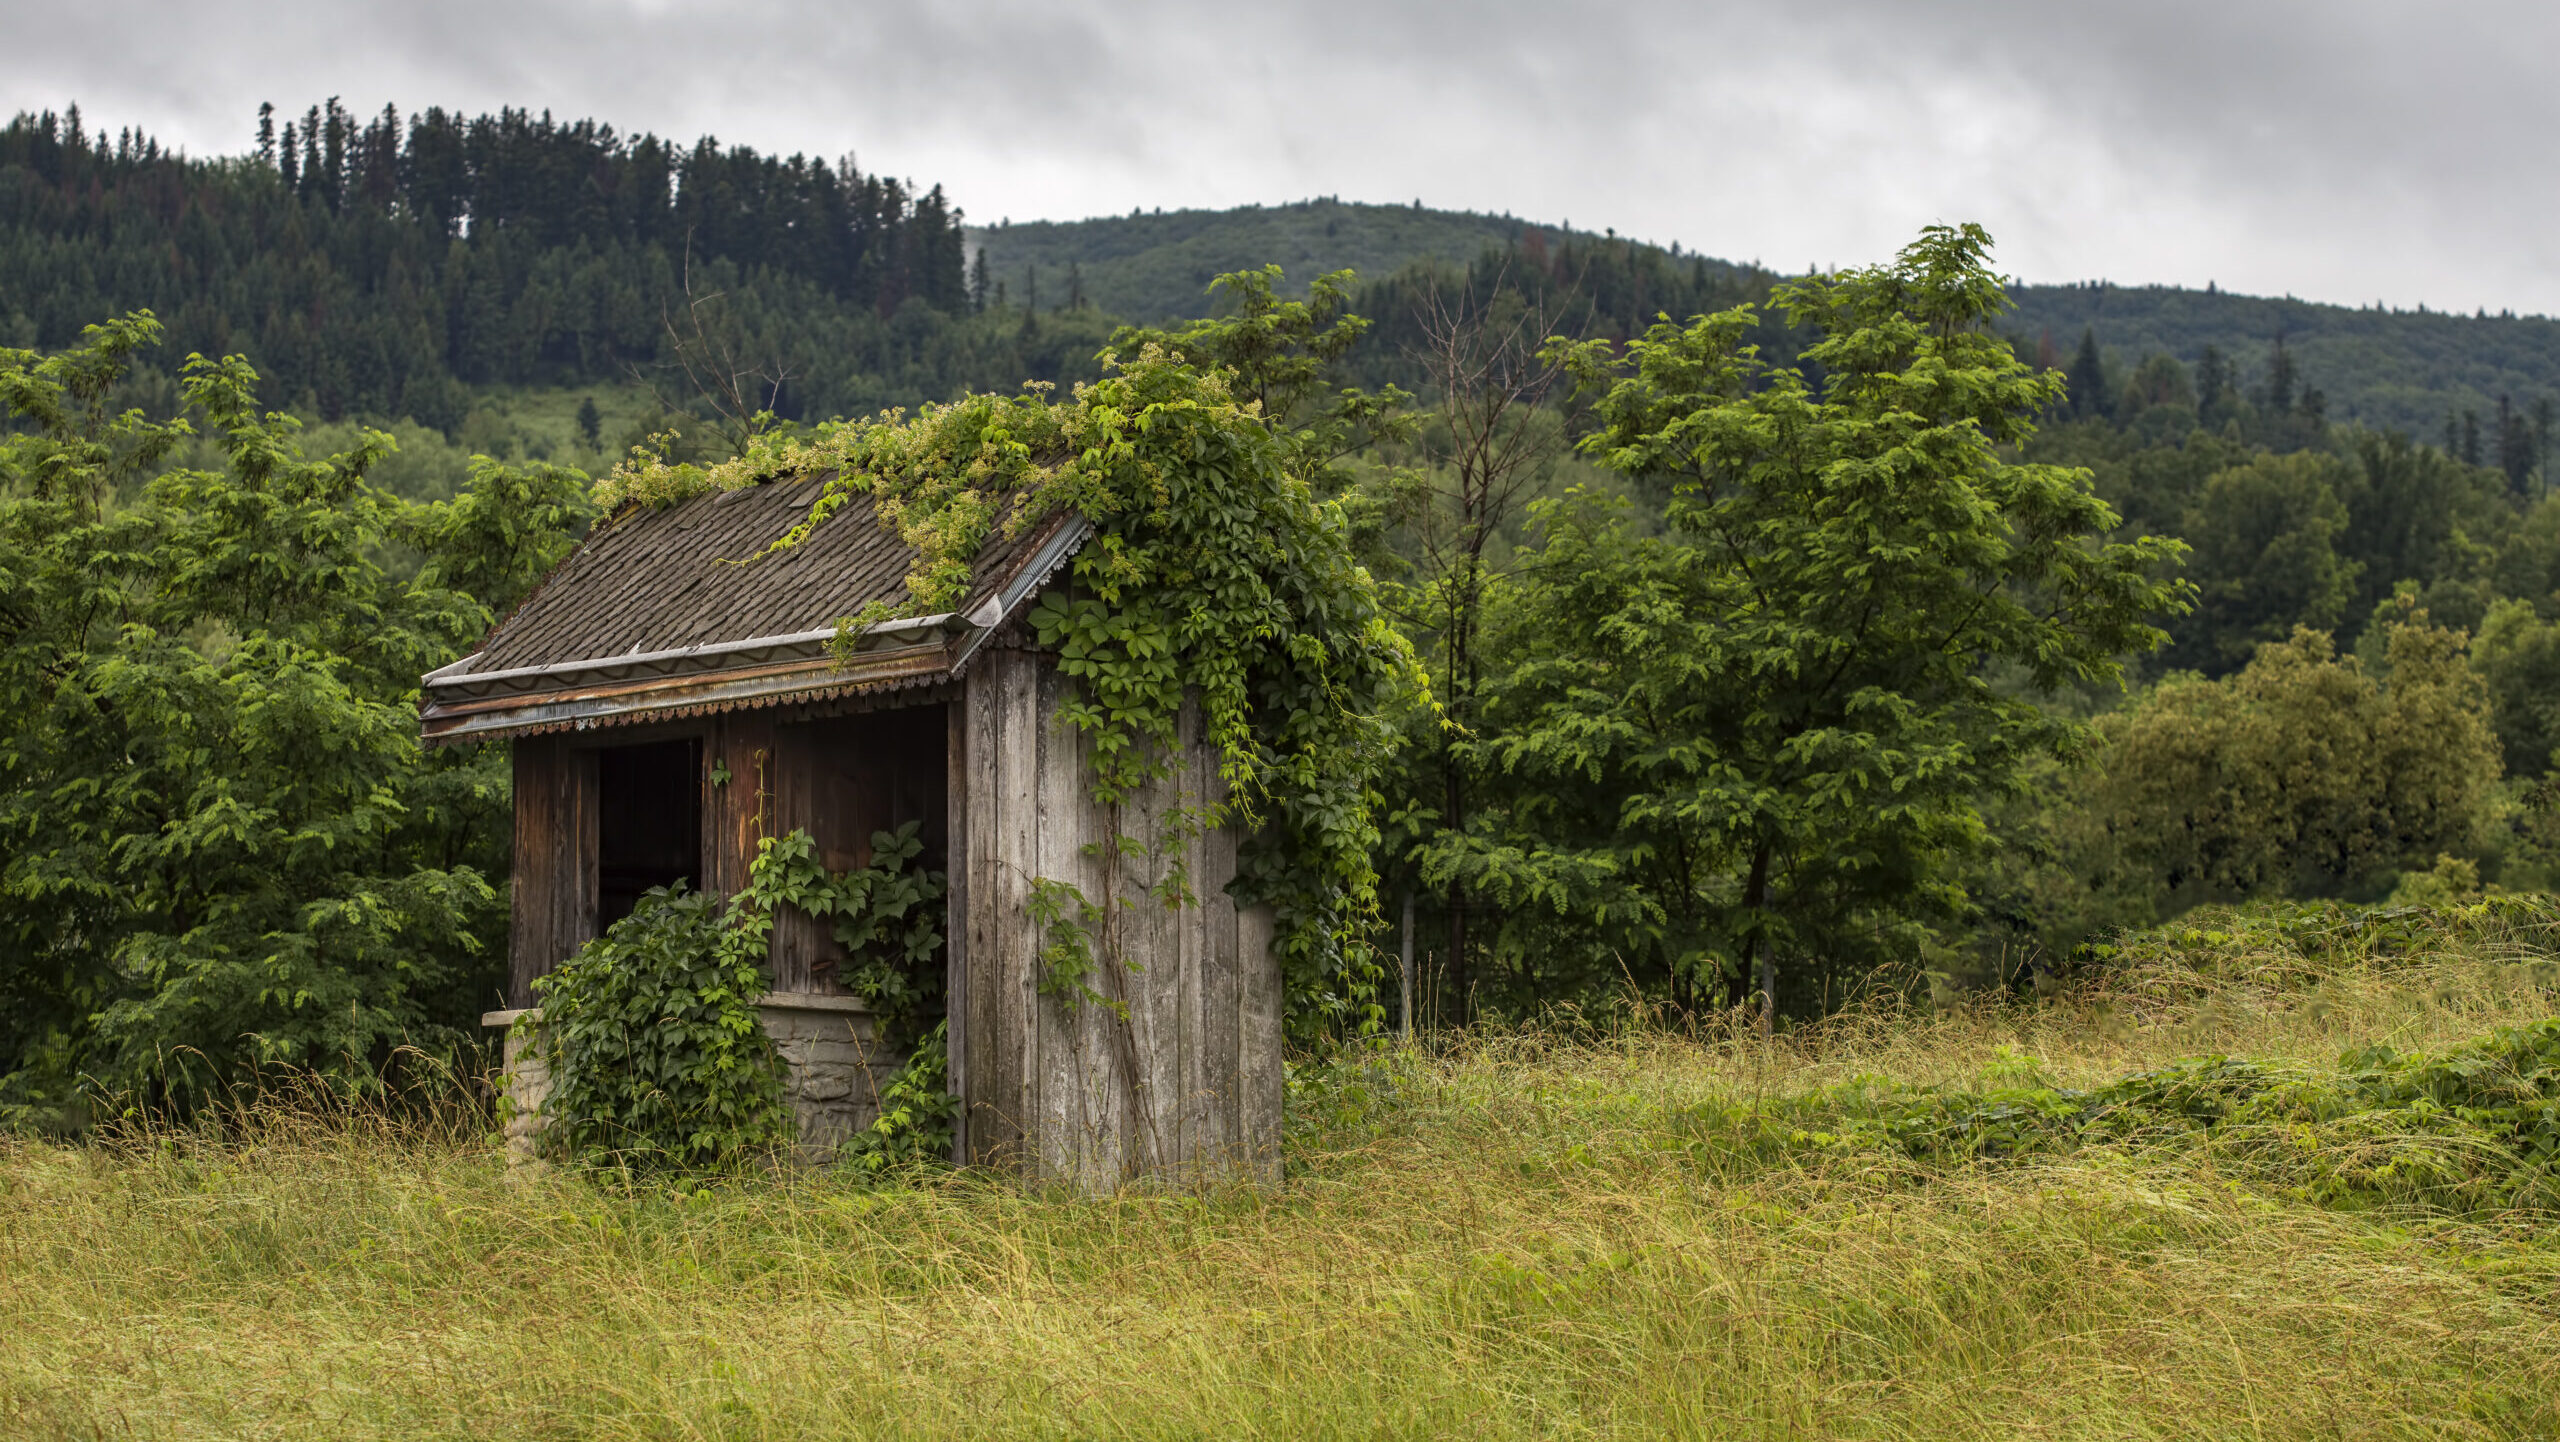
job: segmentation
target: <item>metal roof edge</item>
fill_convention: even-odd
[[[810,657],[830,652],[838,628],[830,626],[806,631],[649,652],[636,652],[488,672],[462,670],[478,653],[421,677],[421,690],[434,699],[481,699],[500,694],[530,695],[573,687],[580,679],[621,680],[640,674],[668,675],[729,669],[739,663]],[[854,646],[860,651],[931,644],[970,623],[950,612],[928,616],[884,622],[857,633]]]
[[[1037,592],[1097,533],[1093,523],[1081,514],[1070,513],[1067,519],[971,618],[972,631],[956,646],[950,672],[957,676],[988,638],[996,633],[1026,599]]]
[[[831,656],[793,660],[749,674],[719,673],[696,677],[650,678],[637,682],[456,705],[429,704],[421,708],[422,743],[433,746],[563,730],[581,730],[723,711],[754,709],[938,683],[949,675],[951,647],[909,647],[860,659],[850,671],[837,666]]]

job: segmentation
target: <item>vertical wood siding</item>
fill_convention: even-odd
[[[536,1004],[531,982],[550,971],[596,934],[596,756],[568,745],[565,738],[553,735],[519,739],[512,747],[515,823],[510,928],[508,1005],[518,1009]]]
[[[1057,718],[1066,685],[1052,666],[1030,651],[990,648],[970,674],[953,763],[957,891],[969,899],[954,969],[955,1087],[963,1099],[966,1156],[981,1163],[1018,1164],[1030,1177],[1098,1191],[1141,1176],[1178,1182],[1224,1177],[1277,1180],[1282,1086],[1280,985],[1267,911],[1238,908],[1224,890],[1236,871],[1236,840],[1230,830],[1189,839],[1174,855],[1108,861],[1115,835],[1154,841],[1173,821],[1175,808],[1199,806],[1220,793],[1216,762],[1189,707],[1181,721],[1182,754],[1172,774],[1114,810],[1090,801],[1082,738]],[[1087,983],[1114,1004],[1074,1004],[1041,992],[1043,934],[1028,910],[1036,877],[1071,883],[1108,912],[1107,947],[1129,966],[1104,965]],[[1188,872],[1190,903],[1168,909],[1152,893],[1177,865]]]

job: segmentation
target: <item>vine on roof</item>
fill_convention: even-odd
[[[1237,401],[1223,373],[1198,369],[1150,344],[1133,356],[1106,357],[1106,375],[1059,400],[1044,386],[758,439],[737,459],[710,467],[672,465],[645,447],[598,484],[597,500],[609,511],[785,478],[831,477],[807,517],[775,546],[789,546],[859,496],[918,551],[903,600],[848,619],[847,634],[883,620],[951,609],[967,591],[972,559],[998,533],[1017,534],[1064,510],[1082,514],[1097,530],[1072,563],[1072,586],[1053,588],[1026,619],[1076,687],[1062,714],[1089,739],[1089,795],[1114,812],[1141,787],[1172,774],[1185,695],[1198,697],[1205,737],[1217,746],[1224,796],[1192,799],[1167,835],[1118,839],[1113,856],[1162,855],[1193,835],[1234,821],[1246,834],[1235,891],[1240,902],[1272,904],[1293,1032],[1301,1036],[1377,1025],[1374,785],[1393,742],[1389,708],[1426,688],[1412,648],[1382,615],[1372,579],[1351,557],[1338,511],[1290,473],[1282,447],[1257,407]],[[1107,956],[1114,906],[1101,905],[1095,940]],[[1158,901],[1187,904],[1187,882],[1158,885]]]

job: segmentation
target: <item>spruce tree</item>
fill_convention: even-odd
[[[2067,376],[2069,404],[2072,415],[2084,418],[2111,418],[2115,409],[2109,387],[2105,364],[2091,328],[2086,328]]]

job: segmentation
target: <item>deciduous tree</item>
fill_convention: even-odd
[[[1773,303],[1817,337],[1800,368],[1769,366],[1746,340],[1757,320],[1750,306],[1651,331],[1622,350],[1600,342],[1573,348],[1569,363],[1599,398],[1588,451],[1613,468],[1672,490],[1659,542],[1551,506],[1552,562],[1524,573],[1510,630],[1520,648],[1489,692],[1478,764],[1507,794],[1432,858],[1439,872],[1568,910],[1577,907],[1694,982],[1751,975],[1765,1026],[1777,998],[1781,956],[1844,966],[1927,947],[1934,925],[1965,911],[1950,865],[1985,837],[1979,808],[2032,760],[2079,746],[2084,731],[2036,704],[2038,692],[2113,680],[2124,657],[2161,641],[2150,620],[2178,602],[2174,541],[2101,542],[2116,523],[2082,472],[2004,458],[2060,398],[2061,378],[2029,369],[1988,326],[2005,304],[1980,228],[1933,227],[1891,263],[1782,287]]]

